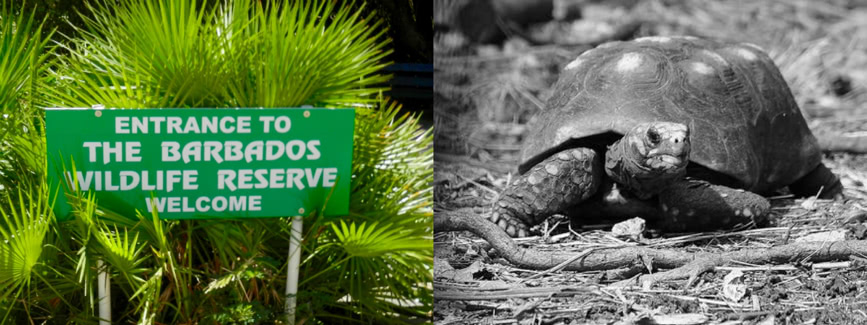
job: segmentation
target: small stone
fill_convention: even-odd
[[[616,224],[613,226],[611,231],[613,235],[620,238],[624,238],[639,239],[642,235],[645,230],[646,221],[644,219],[636,217]]]
[[[741,210],[735,210],[734,213],[735,216],[740,216],[741,214]]]
[[[809,197],[801,203],[801,207],[807,210],[811,211],[816,210],[817,206],[816,201],[816,197]]]
[[[743,211],[743,215],[747,217],[751,217],[753,215],[751,210],[747,208],[746,207]]]

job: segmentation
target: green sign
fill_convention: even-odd
[[[163,219],[233,218],[272,217],[304,215],[315,210],[330,216],[348,214],[354,123],[354,109],[286,108],[279,109],[46,109],[46,128],[49,181],[54,186],[65,180],[64,187],[94,192],[100,206],[121,213],[133,215],[136,209],[147,215],[155,208]],[[71,210],[64,197],[59,196],[55,211],[59,218],[68,218]]]

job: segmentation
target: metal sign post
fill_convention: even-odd
[[[97,267],[99,271],[97,284],[99,307],[99,325],[107,325],[111,324],[111,300],[110,281],[107,270],[104,266],[102,259],[97,260]]]
[[[285,309],[288,320],[288,324],[295,325],[296,301],[296,297],[298,289],[298,279],[300,268],[301,242],[302,242],[303,216],[296,216],[292,218],[291,235],[289,245],[289,252],[287,272],[286,299]]]

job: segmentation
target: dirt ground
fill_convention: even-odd
[[[719,232],[671,234],[650,229],[638,242],[611,235],[612,220],[578,224],[556,215],[537,228],[534,236],[517,240],[518,245],[546,252],[579,253],[598,248],[639,246],[680,252],[719,253],[762,249],[797,242],[821,242],[867,240],[867,155],[836,146],[841,143],[867,144],[867,86],[867,6],[857,1],[706,1],[621,0],[615,1],[571,1],[576,17],[526,19],[534,10],[506,10],[503,3],[516,3],[508,0],[476,1],[472,10],[462,1],[435,1],[435,214],[463,210],[483,216],[515,175],[518,156],[531,117],[543,108],[560,70],[577,55],[606,40],[659,35],[688,35],[729,39],[757,44],[766,50],[780,68],[814,134],[825,142],[825,164],[840,177],[845,189],[845,199],[833,201],[791,197],[784,190],[771,197],[772,209],[768,225]],[[519,268],[504,259],[489,243],[468,232],[440,232],[435,234],[435,324],[483,323],[488,324],[867,324],[867,257],[859,253],[834,261],[812,262],[807,257],[784,263],[752,265],[735,262],[717,266],[687,287],[687,280],[661,281],[649,287],[613,285],[624,280],[611,271],[532,270]],[[460,11],[493,10],[501,13],[492,30],[483,18],[461,22]],[[647,270],[663,272],[650,261]],[[545,1],[522,1],[546,5]],[[561,7],[566,0],[553,2]]]

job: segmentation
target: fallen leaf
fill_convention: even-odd
[[[739,270],[734,270],[726,275],[723,280],[723,296],[730,301],[734,302],[738,302],[746,295],[747,287],[744,283],[743,278],[743,272]]]

